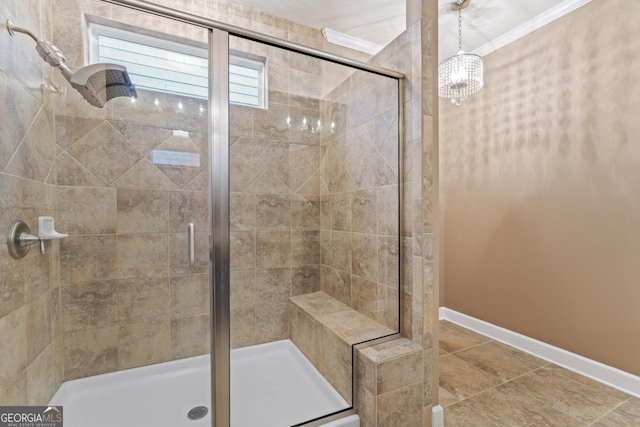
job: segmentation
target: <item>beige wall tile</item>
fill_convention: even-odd
[[[289,115],[289,105],[270,103],[268,110],[254,110],[254,118],[253,137],[266,138],[281,140],[289,140],[289,132],[286,119]]]
[[[53,376],[52,353],[50,345],[27,367],[27,401],[28,405],[46,405],[53,393]]]
[[[346,231],[350,231],[351,227],[351,193],[336,193],[330,195],[330,205],[331,227],[333,230]]]
[[[378,296],[377,289],[378,285],[374,282],[364,279],[354,275],[352,278],[352,305],[354,309],[372,319],[376,319],[378,308]]]
[[[422,427],[422,383],[418,383],[393,391],[381,395],[376,398],[377,402],[377,423],[378,427],[395,427],[399,425],[410,427]]]
[[[121,121],[111,120],[110,123],[144,155],[149,155],[156,147],[173,135],[171,129],[160,127],[142,125],[126,121]]]
[[[109,123],[105,123],[81,139],[70,148],[69,147],[68,153],[81,163],[104,183],[108,185],[113,182],[135,164],[142,158],[141,154]]]
[[[207,314],[209,311],[209,275],[205,274],[198,274],[200,275],[182,276],[171,278],[170,307],[171,316],[175,318],[193,316]]]
[[[230,234],[230,248],[231,246],[230,262],[232,270],[249,269],[255,268],[256,264],[256,233],[252,231],[232,231]]]
[[[108,328],[93,329],[64,333],[64,368],[65,380],[69,380],[114,371],[118,369],[118,326],[106,327]]]
[[[256,228],[260,230],[289,230],[291,227],[291,201],[289,195],[276,195],[256,194]]]
[[[292,266],[318,264],[320,261],[320,231],[293,231],[291,234],[292,260]]]
[[[103,187],[105,184],[101,181],[79,162],[67,153],[63,152],[56,158],[56,170],[57,182],[59,185],[70,186]]]
[[[90,329],[110,326],[116,324],[118,320],[118,286],[116,281],[104,281],[100,282],[91,282],[61,286],[61,315],[63,331],[68,332],[78,330]]]
[[[138,277],[163,277],[169,274],[167,262],[169,257],[168,236],[164,234],[142,234],[138,235],[124,235],[118,236],[117,242],[118,262],[118,277],[122,279]]]
[[[205,354],[209,351],[209,315],[204,315],[171,320],[170,326],[172,358],[175,359],[190,357]]]
[[[27,388],[26,371],[24,371],[13,384],[9,385],[7,389],[0,393],[0,400],[4,405],[27,406]]]
[[[33,300],[26,306],[27,336],[27,362],[32,363],[35,358],[51,343],[51,333],[50,318],[51,320],[49,294],[44,292],[41,296]]]
[[[7,74],[2,73],[0,76],[0,92],[2,95],[0,98],[1,103],[6,106],[6,113],[2,116],[8,116],[13,119],[6,122],[6,138],[0,149],[0,168],[4,170],[12,156],[27,132],[40,107],[39,103],[26,91],[12,80]],[[18,111],[22,113],[9,116],[11,111]]]
[[[311,146],[300,144],[289,144],[289,186],[294,192],[304,184],[319,167],[319,160],[320,152],[318,146]],[[303,142],[316,145],[318,141],[314,142],[306,140]],[[292,110],[292,120],[295,111]],[[304,135],[309,135],[307,130]],[[315,120],[317,123],[317,117]]]
[[[330,238],[331,236],[331,261],[330,265],[337,269],[350,273],[352,270],[352,254],[351,245],[352,233],[336,231],[331,231]]]
[[[0,389],[4,389],[13,383],[18,377],[27,367],[27,308],[23,307],[0,319],[0,334],[4,339],[4,343],[0,348],[0,358],[3,362],[0,365]]]
[[[201,232],[207,232],[209,229],[208,195],[204,192],[183,191],[181,192],[169,192],[169,232],[186,232],[189,223],[194,223],[196,231]]]
[[[291,231],[265,231],[256,233],[256,268],[268,268],[287,267],[291,265]]]
[[[124,189],[117,189],[117,230],[118,234],[158,233],[167,232],[168,228],[169,208],[169,193],[165,191],[133,190]]]
[[[321,281],[320,276],[320,265],[307,265],[300,267],[292,268],[291,296],[310,293],[320,291],[320,285]]]
[[[45,182],[46,179],[55,159],[55,146],[53,142],[54,132],[54,122],[51,113],[46,109],[41,109],[25,136],[5,170],[8,173],[41,182]]]
[[[378,205],[377,198],[377,193],[375,189],[370,190],[363,190],[357,191],[352,194],[352,225],[351,229],[355,232],[372,234],[376,233],[377,227],[377,220],[376,209]]]
[[[170,297],[169,278],[138,278],[118,281],[118,314],[120,322],[130,323],[159,320],[164,319],[169,317],[169,307]]]
[[[116,230],[116,190],[108,188],[70,187],[58,187],[59,223],[58,227],[62,232],[70,234],[113,234]]]
[[[33,247],[29,254],[23,260],[17,261],[23,264],[25,284],[25,291],[26,303],[40,296],[50,288],[50,278],[52,263],[49,256],[43,256]]]
[[[116,236],[105,235],[101,236],[70,236],[64,239],[60,243],[61,258],[60,279],[62,284],[78,283],[87,281],[116,279]]]
[[[184,188],[188,184],[207,168],[206,156],[201,151],[197,143],[190,138],[172,136],[157,147],[158,150],[167,151],[173,151],[193,154],[199,156],[200,160],[199,166],[189,166],[167,165],[156,164],[155,166],[176,185],[180,188]]]
[[[255,195],[242,193],[232,193],[230,196],[230,224],[231,230],[254,230],[256,226],[256,205]]]
[[[170,320],[162,320],[164,321],[137,323],[118,327],[118,361],[120,369],[124,369],[153,364],[170,360]]]
[[[423,353],[421,349],[412,352],[381,363],[377,365],[377,394],[380,395],[415,383],[422,380],[423,372]]]
[[[0,318],[10,313],[25,304],[25,278],[24,263],[13,259],[9,254],[5,244],[0,245],[0,269],[3,273],[0,276],[0,289],[2,289],[2,293],[0,293]]]
[[[247,307],[231,307],[231,319],[230,332],[231,348],[239,348],[253,345],[257,342],[256,333],[256,323],[255,308],[252,306],[247,308]]]
[[[378,246],[378,258],[377,262],[378,270],[378,282],[390,287],[398,288],[399,278],[399,237],[378,236],[377,242]]]
[[[352,236],[351,246],[352,256],[352,272],[356,275],[371,280],[377,280],[377,241],[376,237],[371,235],[354,233]]]
[[[171,276],[181,275],[200,274],[208,272],[209,264],[209,249],[208,236],[207,232],[200,232],[196,231],[195,236],[195,262],[193,266],[189,266],[188,261],[188,244],[187,233],[169,234],[169,242],[170,272]]]
[[[153,165],[149,159],[143,159],[130,168],[110,185],[117,188],[146,189],[171,190],[178,190],[178,186],[172,181],[154,165]]]

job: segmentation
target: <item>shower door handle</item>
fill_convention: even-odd
[[[188,223],[188,236],[187,240],[188,252],[188,263],[189,267],[193,267],[195,264],[195,223]]]

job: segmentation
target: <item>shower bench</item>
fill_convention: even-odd
[[[418,344],[406,338],[399,338],[359,350],[358,356],[358,383],[356,388],[352,388],[352,372],[353,366],[352,345],[395,333],[393,330],[362,314],[320,290],[319,292],[290,297],[290,338],[320,372],[342,396],[348,402],[353,405],[352,393],[354,389],[358,397],[357,407],[361,420],[367,425],[366,420],[380,417],[383,413],[388,412],[385,403],[377,400],[380,394],[410,386],[422,393],[423,365],[423,348]],[[422,411],[422,408],[408,408],[407,414],[417,410]],[[402,419],[406,414],[398,414]]]

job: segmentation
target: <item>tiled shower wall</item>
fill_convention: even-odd
[[[399,235],[398,224],[399,211],[398,182],[398,86],[396,80],[360,71],[354,73],[323,98],[321,116],[324,122],[334,124],[333,131],[323,133],[321,144],[321,171],[320,175],[321,209],[321,287],[323,291],[360,312],[394,330],[398,328]]]
[[[193,119],[200,116],[198,108],[186,98],[162,97],[162,105],[169,108],[181,101],[189,107],[180,115],[172,111],[146,110],[144,103],[155,101],[156,94],[140,90],[137,104],[132,106],[129,100],[114,101],[107,120],[57,115],[58,171],[59,228],[71,235],[61,243],[60,265],[62,325],[64,336],[65,379],[70,379],[208,353],[208,240],[207,142],[204,118]],[[200,156],[200,167],[155,165],[151,160],[152,150],[186,152]],[[198,259],[193,268],[187,265],[186,225],[195,222]],[[173,129],[189,133],[174,136]]]
[[[90,108],[71,90],[57,97],[56,126],[58,189],[60,204],[59,229],[72,235],[61,244],[61,295],[65,380],[206,353],[209,335],[207,269],[206,102],[142,91],[134,105],[127,98],[114,101],[103,110]],[[232,340],[235,348],[289,337],[286,307],[288,296],[320,289],[319,206],[318,188],[319,136],[286,123],[300,124],[305,117],[310,123],[319,119],[320,62],[287,52],[233,39],[231,48],[268,58],[269,110],[232,106]],[[83,33],[87,15],[111,20],[202,42],[206,41],[206,31],[92,1],[62,1],[53,14],[53,41],[67,54],[71,68],[83,66]],[[211,1],[203,10],[211,17],[317,47],[321,39],[320,32],[240,6]],[[188,152],[200,155],[201,168],[164,167],[152,164],[150,154],[153,149]],[[198,232],[196,267],[186,267],[186,223],[195,221]],[[173,130],[189,131],[189,136],[173,135]],[[193,2],[186,2],[183,9],[193,12]]]
[[[318,124],[321,83],[321,68],[319,60],[276,48],[232,38],[230,47],[268,58],[268,109],[258,109],[233,105],[231,111],[231,305],[232,347],[239,347],[289,338],[288,303],[290,296],[320,290],[320,209],[318,172],[320,154],[318,133],[313,127]]]
[[[36,244],[25,259],[17,260],[12,259],[7,251],[6,235],[14,220],[21,219],[27,223],[33,232],[37,232],[38,216],[56,216],[54,116],[50,93],[42,86],[51,77],[51,70],[38,56],[34,43],[29,37],[19,34],[10,38],[3,25],[0,29],[0,165],[0,299],[0,401],[1,405],[33,405],[46,403],[62,381],[62,338],[60,334],[58,265],[59,250],[57,242],[46,244],[46,255],[41,255]],[[23,2],[9,0],[0,2],[0,21],[11,19],[16,25],[25,26],[45,37],[51,37],[50,1],[35,0]]]

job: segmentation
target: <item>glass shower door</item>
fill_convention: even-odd
[[[229,110],[230,290],[230,418],[232,427],[279,427],[292,426],[345,411],[354,406],[352,345],[399,332],[399,173],[398,84],[396,80],[266,44],[230,36]],[[240,69],[233,64],[242,64],[250,69]]]

